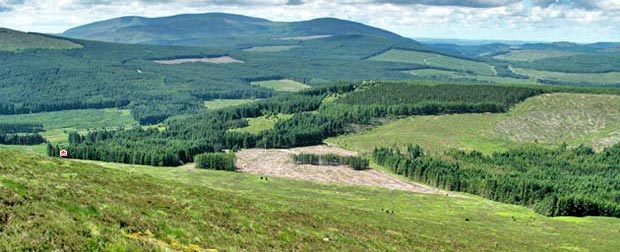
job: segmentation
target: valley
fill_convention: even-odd
[[[620,246],[620,106],[620,44],[616,42],[577,43],[491,40],[415,39],[364,23],[337,18],[295,14],[295,21],[275,20],[219,12],[150,16],[124,16],[83,24],[52,34],[25,32],[0,27],[0,251],[493,251],[613,251]],[[467,3],[468,11],[511,9],[477,3]],[[285,4],[271,4],[288,9],[316,6],[306,1],[289,1]],[[396,1],[356,5],[395,9],[404,4]],[[0,19],[17,9],[13,3],[0,3]],[[89,3],[105,13],[108,1]],[[461,7],[443,2],[430,10]],[[424,9],[428,0],[406,6]],[[412,30],[431,24],[415,20]],[[157,3],[165,7],[180,3]],[[239,6],[237,0],[225,6]],[[254,2],[251,8],[264,8]]]

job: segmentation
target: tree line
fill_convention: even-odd
[[[374,161],[396,173],[426,184],[449,190],[471,193],[502,202],[527,206],[542,214],[550,216],[603,216],[620,217],[620,169],[620,144],[608,148],[596,154],[591,148],[581,146],[570,150],[565,145],[555,149],[548,149],[537,147],[519,148],[486,156],[476,151],[468,152],[457,150],[448,151],[443,155],[428,155],[418,146],[410,145],[404,153],[397,148],[381,147],[375,149],[372,156]]]
[[[40,144],[45,143],[48,141],[39,134],[37,133],[35,134],[0,134],[0,144],[9,145],[36,145]]]
[[[356,170],[364,170],[369,168],[369,160],[360,157],[352,156],[342,156],[334,154],[316,154],[302,153],[292,155],[292,159],[298,164],[322,165],[333,166],[346,165]]]
[[[44,128],[42,124],[32,123],[0,123],[0,134],[26,133],[38,133],[44,131]]]
[[[204,153],[198,155],[195,157],[196,167],[204,169],[221,170],[230,171],[234,171],[237,169],[235,165],[236,158],[234,153]]]

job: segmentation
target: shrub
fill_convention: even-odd
[[[195,157],[196,167],[204,169],[220,170],[231,171],[236,171],[235,163],[236,159],[234,153],[203,153],[205,154],[200,154]]]

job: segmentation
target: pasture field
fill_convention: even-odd
[[[502,60],[515,61],[532,61],[541,59],[559,57],[570,56],[580,54],[575,52],[560,51],[550,50],[514,50],[509,53],[495,56],[494,58]]]
[[[48,112],[28,114],[10,115],[0,115],[0,123],[34,123],[43,124],[45,131],[40,134],[52,142],[56,143],[67,141],[67,132],[74,131],[85,131],[91,129],[113,129],[122,127],[129,128],[137,126],[138,122],[134,120],[130,114],[130,110],[120,109],[83,109],[79,110],[70,110],[54,112]]]
[[[30,49],[67,49],[82,48],[82,46],[78,44],[62,39],[58,39],[41,35],[25,33],[3,28],[0,28],[0,51],[8,51],[13,52]]]
[[[259,100],[260,99],[217,99],[215,100],[205,101],[204,104],[205,108],[213,110],[218,109],[235,106],[244,104],[252,102]]]
[[[180,168],[176,169],[112,164],[93,162],[80,162],[42,157],[11,151],[0,150],[0,193],[5,199],[5,213],[11,221],[5,223],[0,238],[0,250],[6,251],[39,248],[85,251],[101,250],[114,251],[274,251],[413,251],[613,251],[620,246],[620,219],[594,217],[576,218],[572,217],[552,218],[541,216],[526,208],[493,202],[474,196],[458,198],[432,194],[422,194],[371,187],[316,183],[275,178],[262,179],[257,175]]]
[[[269,115],[253,118],[247,118],[249,125],[242,128],[232,129],[232,131],[243,132],[248,133],[252,133],[256,134],[262,131],[272,129],[276,123],[280,120],[285,120],[293,116],[292,115],[286,114],[279,114],[275,115]]]
[[[548,80],[568,83],[575,84],[620,84],[620,72],[598,73],[566,73],[558,72],[540,71],[531,69],[519,68],[513,68],[514,73],[525,75],[531,77],[534,81],[539,80]]]
[[[285,79],[281,79],[283,80],[274,80],[262,81],[252,82],[251,85],[256,86],[264,87],[265,88],[269,88],[279,92],[293,92],[300,91],[306,89],[311,88],[310,86],[296,81]]]
[[[451,80],[483,82],[502,84],[519,84],[528,85],[537,84],[535,81],[529,80],[495,76],[474,75],[470,74],[452,71],[441,70],[435,69],[420,69],[416,70],[406,71],[406,73],[413,75],[417,77],[435,80],[444,80],[448,79]]]
[[[411,144],[417,144],[429,151],[439,153],[451,148],[475,150],[488,154],[520,145],[534,144],[556,146],[565,142],[571,146],[582,144],[593,147],[597,150],[620,142],[620,96],[554,93],[533,97],[518,105],[506,114],[465,114],[430,116],[416,116],[395,120],[373,129],[328,139],[325,141],[345,148],[369,154],[375,147],[395,145],[401,147]]]
[[[47,155],[47,146],[46,144],[34,145],[31,146],[27,145],[1,145],[0,143],[0,150],[14,150],[18,151],[32,154]]]
[[[286,45],[279,45],[275,46],[257,46],[246,49],[242,50],[244,51],[249,52],[277,52],[284,51],[299,47],[299,46],[292,45],[294,46]]]
[[[493,67],[485,63],[455,58],[438,54],[423,52],[392,49],[384,53],[369,59],[368,60],[418,64],[421,65],[426,65],[432,67],[451,69],[462,72],[469,72],[481,75],[485,75],[492,76],[496,74]]]

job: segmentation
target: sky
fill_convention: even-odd
[[[92,22],[123,16],[142,16],[151,17],[166,16],[184,13],[226,12],[270,19],[274,21],[297,21],[323,17],[333,17],[355,21],[385,29],[409,37],[503,40],[593,42],[607,41],[620,42],[620,0],[420,0],[220,0],[41,0],[0,0],[0,27],[25,31],[49,33],[60,33],[67,29]]]

